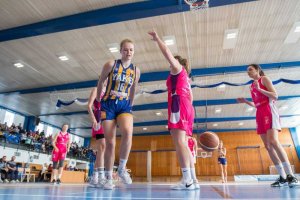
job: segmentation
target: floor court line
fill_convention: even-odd
[[[29,185],[23,184],[1,184],[0,195],[0,199],[8,199],[12,200],[27,199],[37,200],[56,199],[77,199],[96,200],[100,199],[107,200],[144,200],[167,200],[165,199],[173,200],[177,200],[181,199],[188,200],[226,199],[257,200],[263,199],[268,200],[286,199],[295,200],[300,196],[300,188],[271,188],[268,181],[263,183],[253,183],[249,184],[243,183],[244,184],[232,183],[224,184],[214,183],[206,184],[208,183],[200,184],[200,190],[182,191],[171,190],[172,183],[135,183],[131,185],[119,185],[115,190],[104,190],[100,188],[91,188],[86,184],[76,185],[68,184],[64,184],[57,186],[45,183],[46,184],[35,184],[33,183]]]
[[[125,196],[119,197],[110,197],[112,196],[106,197],[101,196],[97,197],[90,197],[82,196],[58,195],[33,195],[15,194],[1,194],[0,192],[0,196],[23,196],[34,197],[49,197],[66,198],[74,198],[91,199],[138,199],[136,200],[143,199],[152,199],[150,200],[168,199],[173,200],[171,199],[178,200],[178,199],[182,200],[182,198],[168,198],[170,197],[165,198],[161,197],[157,198],[156,197],[152,198],[144,197],[123,197]]]

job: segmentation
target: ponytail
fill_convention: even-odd
[[[190,70],[187,59],[181,57],[181,56],[178,55],[173,57],[176,59],[177,59],[180,64],[184,67],[188,74],[190,74]]]

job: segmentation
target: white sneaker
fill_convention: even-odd
[[[178,184],[172,187],[172,190],[192,190],[196,189],[196,185],[194,184],[193,180],[188,181],[190,182],[182,181]]]
[[[0,183],[3,183],[3,181],[0,177]]]
[[[90,181],[89,183],[89,187],[93,187],[93,188],[97,187],[98,183],[98,178],[97,178],[93,176]]]
[[[15,180],[11,180],[10,183],[15,183],[16,181]]]
[[[103,189],[106,190],[111,190],[116,186],[113,184],[113,180],[111,179],[108,180],[107,179],[104,185],[103,184]]]
[[[5,183],[9,183],[9,180],[5,179],[4,181]]]
[[[105,183],[106,183],[106,179],[104,178],[99,178],[98,181],[97,188],[103,188]]]
[[[193,180],[193,183],[195,187],[195,189],[200,189],[199,183],[197,179]]]
[[[130,176],[130,175],[127,170],[118,170],[118,174],[124,184],[132,184],[132,180]]]
[[[19,180],[16,180],[16,183],[19,183]]]

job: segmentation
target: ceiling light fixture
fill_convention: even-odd
[[[18,63],[14,63],[14,66],[18,68],[21,68],[25,66],[21,63],[19,61]]]

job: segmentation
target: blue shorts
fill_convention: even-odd
[[[101,101],[101,120],[112,120],[116,119],[119,115],[124,114],[132,114],[132,107],[130,104],[130,100],[122,100],[112,99],[109,99]]]
[[[218,163],[224,165],[228,164],[227,163],[227,162],[226,158],[220,157],[218,159]]]

